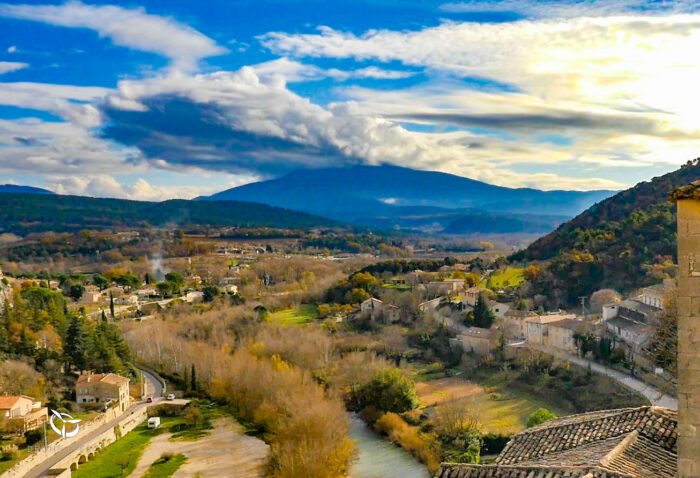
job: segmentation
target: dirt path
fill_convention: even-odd
[[[210,434],[195,441],[169,441],[172,433],[163,433],[155,437],[148,445],[135,469],[128,477],[133,478],[141,478],[146,472],[151,464],[159,458],[164,453],[183,454],[188,457],[186,463],[174,474],[172,478],[191,478],[197,474],[203,478],[209,477],[256,478],[263,476],[263,471],[269,450],[269,446],[259,439],[244,435],[242,427],[231,418],[225,417],[214,420],[214,428]]]

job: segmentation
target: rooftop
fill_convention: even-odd
[[[654,477],[671,478],[677,475],[677,413],[663,407],[646,407],[598,411],[555,419],[516,435],[512,438],[498,457],[495,465],[488,466],[443,464],[435,476],[439,478],[447,477],[468,478],[474,477],[485,478],[494,477],[503,478],[604,477],[632,477],[639,478]]]
[[[489,329],[482,328],[476,327],[469,327],[459,335],[464,335],[472,337],[483,338],[489,338],[493,335],[493,330]]]
[[[10,396],[6,395],[4,396],[0,396],[0,409],[5,410],[13,408],[17,403],[21,399],[26,399],[31,401],[35,400],[28,396],[21,395],[17,396]]]
[[[125,383],[129,383],[129,379],[125,377],[112,373],[102,374],[98,374],[84,373],[79,376],[76,385],[88,383],[104,383],[114,385],[119,385]]]
[[[700,179],[681,187],[671,193],[668,200],[675,201],[685,199],[700,199]]]

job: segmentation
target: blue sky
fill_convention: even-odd
[[[280,0],[198,1],[179,0],[130,2],[0,2],[0,181],[46,187],[61,193],[141,199],[188,198],[302,168],[388,163],[427,170],[439,170],[505,186],[547,189],[617,189],[662,174],[697,156],[700,134],[696,88],[700,75],[694,53],[700,45],[700,17],[697,2],[624,0],[532,1],[284,1]]]

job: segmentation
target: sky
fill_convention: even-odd
[[[700,155],[700,1],[582,0],[472,0],[458,1],[400,0],[225,0],[0,2],[0,182],[44,187],[60,193],[148,200],[195,197],[306,168],[388,164],[451,173],[503,186],[577,190],[622,189],[672,170]]]

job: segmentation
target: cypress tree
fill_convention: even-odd
[[[85,325],[82,319],[78,316],[74,315],[71,320],[67,333],[64,345],[64,351],[68,361],[80,370],[85,370],[87,366],[87,355],[89,343],[88,337]]]
[[[110,292],[110,312],[113,320],[114,318],[115,320],[115,315],[114,300],[112,292]]]
[[[482,294],[480,294],[478,298],[475,306],[473,311],[474,319],[474,325],[478,327],[485,328],[487,329],[491,327],[495,318],[493,313],[488,306]]]
[[[191,381],[191,388],[193,392],[197,392],[197,386],[196,373],[195,366],[193,363],[191,366],[191,373],[190,377]]]

